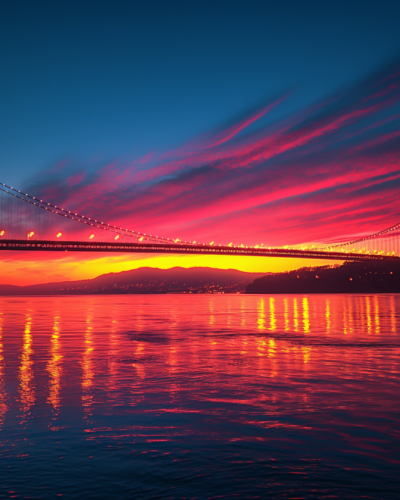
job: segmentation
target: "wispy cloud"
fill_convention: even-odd
[[[61,206],[140,231],[167,237],[179,237],[190,240],[227,242],[280,245],[340,238],[377,230],[398,221],[400,210],[399,186],[400,181],[400,59],[353,86],[301,112],[273,123],[267,115],[284,101],[296,98],[293,93],[280,96],[233,124],[195,139],[172,151],[151,154],[131,162],[116,161],[101,167],[81,168],[66,162],[34,179],[28,190]]]

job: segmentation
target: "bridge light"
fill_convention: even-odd
[[[214,245],[214,241],[211,241],[210,244],[210,246]]]
[[[143,236],[139,238],[140,243],[142,240],[143,242],[144,237]]]
[[[119,237],[121,236],[117,235],[115,236],[115,240],[119,239]]]
[[[232,242],[231,242],[226,246],[231,247],[232,247]]]
[[[34,231],[31,231],[27,233],[27,237],[28,239],[34,235],[35,234]]]
[[[90,235],[89,239],[93,239],[94,238],[94,234]]]
[[[60,232],[58,232],[56,236],[58,238],[62,236],[62,233]]]
[[[0,236],[3,236],[5,233],[5,231],[3,230],[0,231]]]

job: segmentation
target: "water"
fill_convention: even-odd
[[[341,295],[287,296],[197,295],[111,296],[0,298],[0,498],[143,498],[371,498],[399,498],[400,400],[400,295],[360,296]]]

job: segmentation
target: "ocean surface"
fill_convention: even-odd
[[[399,499],[400,487],[400,295],[264,295],[115,295],[99,296],[0,298],[0,498],[143,499],[264,498],[291,499],[348,498]]]

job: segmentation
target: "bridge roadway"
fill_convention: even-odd
[[[315,249],[309,249],[305,250],[297,249],[271,248],[238,247],[190,244],[133,243],[68,241],[0,239],[0,250],[27,251],[68,251],[72,252],[143,253],[170,254],[229,255],[271,257],[304,258],[313,259],[358,261],[381,260],[400,260],[400,257],[375,254],[348,253],[336,251],[327,251]]]

